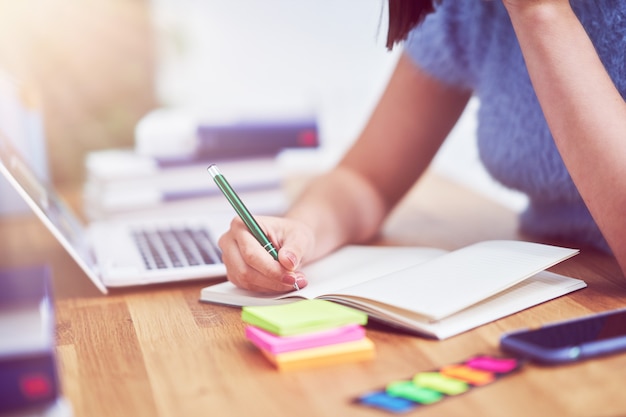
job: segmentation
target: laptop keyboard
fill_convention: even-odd
[[[177,268],[198,265],[222,263],[219,249],[213,242],[208,232],[204,229],[186,228],[175,228],[144,230],[136,230],[132,234],[143,258],[146,268],[153,269]]]

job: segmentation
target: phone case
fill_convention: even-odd
[[[500,346],[503,351],[543,364],[557,364],[580,361],[584,359],[626,351],[626,309],[620,309],[586,316],[579,318],[549,324],[536,329],[524,329],[506,333],[500,338]]]

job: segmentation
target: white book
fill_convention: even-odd
[[[146,189],[162,191],[194,191],[215,188],[213,182],[206,172],[207,167],[212,163],[219,163],[220,170],[227,175],[231,184],[235,187],[254,189],[267,189],[271,187],[280,187],[283,178],[280,166],[275,157],[265,157],[241,159],[202,161],[193,160],[188,163],[169,166],[162,166],[157,158],[138,154],[130,149],[108,149],[89,153],[85,160],[87,183],[93,188],[97,188],[103,192],[125,192]]]
[[[110,149],[91,152],[86,159],[87,179],[83,186],[82,196],[86,213],[90,219],[102,219],[142,211],[151,210],[156,212],[182,210],[193,210],[197,207],[203,207],[208,212],[221,212],[232,209],[217,186],[207,172],[208,163],[195,162],[178,166],[161,167],[156,158],[137,154],[131,149]],[[249,206],[250,210],[257,214],[281,214],[286,205],[287,197],[282,185],[283,178],[280,166],[274,157],[253,158],[219,161],[220,168],[229,179],[230,183]]]
[[[528,242],[495,240],[477,243],[451,252],[431,248],[415,247],[347,246],[326,257],[303,268],[308,280],[308,286],[301,290],[279,295],[270,295],[243,290],[228,282],[202,288],[200,301],[236,306],[269,305],[318,298],[337,302],[365,312],[373,319],[404,330],[439,339],[444,339],[587,286],[584,281],[545,271],[548,268],[577,254],[579,250]]]
[[[140,193],[134,195],[114,197],[104,196],[99,200],[86,194],[83,195],[83,212],[89,220],[101,220],[118,218],[151,217],[208,216],[212,218],[225,215],[228,224],[233,216],[237,215],[223,194],[205,197],[201,196],[197,197],[164,200],[155,195]],[[240,197],[244,200],[248,209],[256,215],[282,215],[288,207],[289,200],[285,191],[281,189],[274,189],[239,193]]]
[[[84,203],[88,210],[93,209],[105,212],[120,212],[132,210],[140,210],[161,207],[171,204],[180,203],[184,204],[189,202],[203,204],[207,211],[213,211],[217,209],[232,208],[215,184],[209,184],[210,188],[203,190],[162,191],[146,188],[135,190],[119,190],[115,192],[103,191],[86,184],[82,195]],[[283,205],[287,200],[287,193],[280,187],[252,189],[238,187],[237,191],[239,196],[243,199],[250,210],[254,211],[255,202],[262,202],[261,207]],[[274,199],[276,201],[264,201]]]

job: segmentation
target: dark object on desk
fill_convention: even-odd
[[[539,328],[518,330],[503,335],[500,340],[500,346],[504,351],[518,355],[543,364],[557,364],[580,361],[586,359],[626,351],[626,309],[620,309],[606,312],[593,314],[579,318],[547,324]]]
[[[213,162],[220,160],[267,157],[274,156],[287,149],[299,149],[316,148],[320,145],[316,120],[311,119],[301,120],[273,121],[248,121],[230,124],[200,124],[196,131],[196,144],[194,152],[188,155],[156,158],[161,167],[184,165],[208,161]]]
[[[57,402],[59,395],[59,382],[56,368],[54,318],[50,288],[50,277],[49,268],[42,266],[0,270],[0,413],[11,412],[48,407]]]

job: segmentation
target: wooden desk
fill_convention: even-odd
[[[520,327],[626,306],[626,282],[612,258],[588,250],[556,267],[554,271],[586,280],[588,288],[444,341],[433,341],[372,327],[367,330],[377,349],[376,360],[291,373],[279,373],[245,340],[239,309],[198,303],[199,290],[207,283],[198,282],[117,290],[106,296],[101,295],[45,229],[33,217],[1,219],[0,264],[5,266],[48,262],[53,268],[58,330],[58,355],[64,392],[79,417],[270,416],[385,416],[383,412],[349,404],[350,399],[394,380],[407,378],[419,371],[432,370],[479,353],[497,354],[499,337],[502,332]],[[626,353],[573,365],[550,368],[528,365],[521,373],[468,394],[415,412],[419,416],[607,416],[626,415],[624,384],[626,377]],[[495,238],[516,238],[516,216],[507,210],[440,178],[429,176],[411,194],[391,218],[381,239],[383,243],[427,245],[453,249],[476,241]]]

